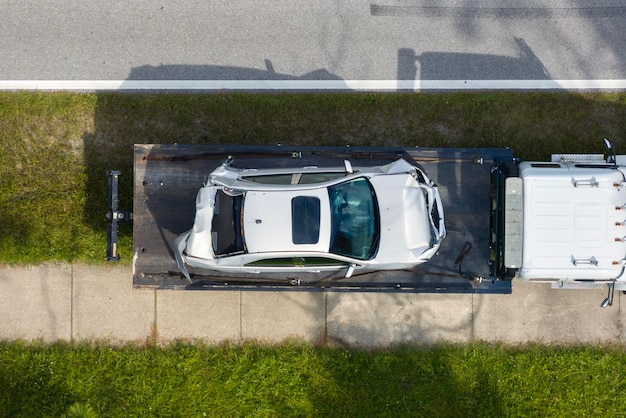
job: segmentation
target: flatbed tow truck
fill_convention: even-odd
[[[609,292],[603,306],[612,304],[614,291],[626,289],[626,193],[626,156],[604,155],[553,155],[550,162],[519,162],[510,149],[397,148],[262,146],[167,145],[136,144],[134,153],[133,262],[133,286],[143,288],[225,290],[274,290],[481,293],[512,293],[512,280],[551,282],[555,288],[594,288],[608,284]],[[379,271],[353,275],[309,273],[256,274],[246,278],[241,275],[189,269],[191,281],[183,277],[175,261],[174,239],[193,225],[195,212],[195,197],[210,173],[230,157],[238,168],[285,168],[309,166],[341,166],[346,159],[356,166],[382,165],[401,158],[422,168],[438,186],[443,204],[447,234],[437,254],[429,261],[409,270]],[[130,214],[117,209],[116,196],[112,196],[110,239],[116,239],[117,221],[130,218]],[[110,184],[115,188],[120,172],[112,172]],[[116,242],[109,242],[109,252],[115,248]]]

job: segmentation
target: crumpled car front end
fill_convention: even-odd
[[[175,239],[174,249],[176,261],[179,268],[185,277],[190,281],[190,277],[185,264],[195,267],[208,267],[215,258],[215,254],[212,245],[212,222],[215,211],[216,194],[220,188],[215,186],[204,186],[198,193],[196,200],[196,214],[194,224],[192,229],[182,234]]]

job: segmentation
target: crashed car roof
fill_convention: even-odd
[[[246,246],[249,253],[288,251],[312,251],[327,252],[330,245],[330,235],[331,213],[328,193],[326,188],[316,188],[318,189],[267,191],[250,191],[246,192],[243,214],[243,228]]]

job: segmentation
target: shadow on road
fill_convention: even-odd
[[[484,54],[455,53],[447,52],[424,52],[417,54],[413,49],[403,48],[398,50],[398,67],[397,76],[398,80],[534,80],[543,80],[551,78],[549,73],[535,54],[523,39],[515,38],[515,42],[518,48],[518,57],[512,57]]]
[[[227,66],[205,65],[162,65],[158,66],[146,65],[133,68],[128,76],[127,80],[343,80],[338,76],[331,73],[323,68],[315,70],[299,76],[279,73],[275,71],[273,64],[270,59],[264,59],[265,69],[261,69]]]

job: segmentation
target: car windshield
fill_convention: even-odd
[[[372,258],[377,250],[379,239],[379,224],[378,207],[374,190],[367,179],[360,177],[350,181],[332,186],[328,188],[331,207],[332,221],[330,252],[340,255],[364,260]]]

